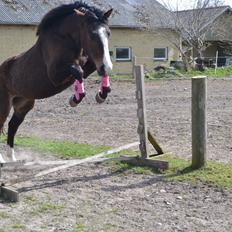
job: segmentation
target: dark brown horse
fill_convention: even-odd
[[[107,75],[107,73],[112,67],[109,54],[108,45],[108,38],[109,34],[108,19],[112,12],[112,9],[105,12],[79,1],[74,3],[60,6],[52,10],[45,15],[38,27],[37,33],[38,39],[34,46],[24,53],[7,60],[0,66],[0,132],[12,107],[14,112],[8,126],[8,133],[7,142],[8,148],[7,155],[9,159],[15,161],[14,148],[14,137],[18,128],[23,121],[27,113],[33,108],[35,100],[52,96],[62,91],[75,82],[75,75],[73,71],[73,66],[76,66],[83,50],[88,57],[87,62],[82,66],[84,78],[88,77],[92,73],[97,69],[98,75]],[[0,163],[5,161],[0,153]]]

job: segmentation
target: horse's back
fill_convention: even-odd
[[[0,78],[0,83],[3,82],[8,90],[10,91],[12,95],[18,96],[22,96],[26,98],[34,99],[45,98],[52,96],[60,92],[72,84],[73,80],[68,81],[64,85],[58,86],[54,86],[48,77],[47,71],[47,67],[45,63],[43,58],[42,53],[36,45],[26,52],[14,57],[7,59],[0,67],[0,74],[2,82]]]

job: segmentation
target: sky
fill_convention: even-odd
[[[157,0],[162,3],[162,2],[166,2],[169,3],[172,7],[176,8],[176,3],[177,1],[179,2],[178,7],[179,9],[180,7],[180,10],[191,8],[191,4],[188,2],[191,2],[191,0],[189,1],[190,0]],[[230,5],[232,8],[232,0],[224,0],[224,5]]]

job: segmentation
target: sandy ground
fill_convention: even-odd
[[[126,82],[112,82],[113,91],[106,103],[99,105],[95,103],[95,95],[98,87],[97,83],[91,81],[86,84],[87,96],[79,107],[73,108],[68,106],[68,99],[72,92],[70,89],[52,98],[38,101],[33,111],[29,113],[22,127],[20,127],[19,134],[28,135],[33,135],[45,138],[53,139],[70,140],[82,143],[117,146],[133,142],[138,140],[137,131],[138,121],[137,123],[135,92],[135,84]],[[180,80],[164,81],[159,81],[146,83],[147,108],[148,124],[165,151],[171,152],[177,156],[191,158],[191,82],[188,80]],[[232,163],[232,79],[208,80],[208,158],[217,161],[228,162]]]
[[[17,185],[20,192],[20,202],[16,204],[0,202],[0,231],[115,231],[231,231],[232,225],[232,189],[220,189],[200,184],[196,185],[169,182],[157,175],[137,175],[129,170],[121,174],[115,173],[108,167],[104,165],[83,165],[53,174],[44,178],[26,182]],[[52,98],[38,101],[34,109],[28,115],[18,134],[26,136],[38,136],[44,138],[77,141],[75,142],[103,145],[118,146],[133,142],[138,140],[136,111],[135,88],[134,83],[113,81],[112,86],[113,91],[105,104],[97,105],[94,99],[99,84],[94,81],[88,81],[86,84],[87,96],[77,108],[68,107],[67,100],[72,92],[71,88]],[[162,80],[146,84],[147,110],[149,126],[160,142],[164,149],[180,157],[191,158],[191,84],[189,80]],[[232,78],[217,80],[208,80],[208,158],[216,161],[232,163]],[[3,177],[27,176],[37,172],[45,167],[26,167],[28,168],[4,169]],[[55,158],[51,155],[46,155],[16,148],[18,157],[29,160],[48,160]]]

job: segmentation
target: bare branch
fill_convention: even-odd
[[[224,1],[222,0],[192,0],[187,3],[191,6],[191,10],[180,10],[182,5],[182,4],[187,1],[177,0],[176,5],[171,4],[172,1],[166,0],[161,0],[158,2],[161,2],[165,8],[161,9],[161,7],[156,9],[156,12],[152,12],[153,9],[145,9],[144,7],[142,11],[140,7],[140,13],[139,17],[145,27],[146,26],[150,31],[157,32],[158,31],[176,47],[177,47],[180,52],[183,56],[187,56],[190,50],[194,49],[197,53],[198,58],[202,58],[203,51],[211,44],[207,40],[209,34],[217,35],[217,38],[222,38],[225,34],[226,28],[222,24],[222,22],[218,21],[217,18],[222,12],[222,8],[218,7],[223,5]],[[170,40],[169,35],[165,30],[157,30],[157,26],[171,29],[180,36],[180,38],[184,43],[184,45],[174,40],[170,41]],[[154,16],[160,20],[158,24],[154,22]]]

